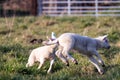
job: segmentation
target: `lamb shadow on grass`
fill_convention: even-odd
[[[24,75],[36,75],[40,74],[40,75],[44,76],[48,74],[47,71],[49,67],[49,65],[45,65],[47,66],[43,65],[43,67],[41,69],[37,69],[37,65],[35,64],[34,66],[26,68],[27,67],[22,67],[16,70],[17,73]],[[52,74],[62,69],[64,67],[58,64],[54,64],[52,68],[52,70],[50,74]],[[66,65],[66,67],[67,67],[67,66]]]
[[[44,75],[48,74],[46,72],[42,70],[43,71],[31,68],[19,68],[17,71],[17,73],[24,75],[34,75],[34,76],[39,74]]]

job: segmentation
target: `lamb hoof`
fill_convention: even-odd
[[[75,62],[76,65],[78,65],[78,62]]]
[[[52,71],[47,71],[47,75],[48,74],[52,73]]]
[[[106,67],[105,63],[104,65],[103,63],[102,67]]]
[[[75,61],[75,64],[78,65],[78,63],[79,62]]]
[[[69,66],[69,64],[66,64],[66,66]]]
[[[77,60],[72,61],[74,62],[74,64],[78,65],[78,64]]]
[[[103,75],[105,73],[102,69],[99,73],[101,75]]]

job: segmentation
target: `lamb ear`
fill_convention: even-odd
[[[104,35],[104,38],[108,37],[108,33],[107,35]]]
[[[107,35],[105,35],[104,34],[103,39],[105,39],[109,36]]]

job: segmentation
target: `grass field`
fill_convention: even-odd
[[[6,18],[0,18],[0,80],[120,80],[120,17],[97,17],[99,18],[91,17],[50,17],[44,16],[38,17],[34,17],[30,16],[32,17],[15,17],[15,19],[12,23],[13,18],[9,18],[5,19]],[[35,38],[37,39],[41,39],[46,40],[46,36],[50,36],[52,31],[55,32],[57,37],[61,34],[65,32],[72,32],[77,33],[84,36],[95,37],[106,34],[108,34],[108,36],[110,43],[112,47],[108,50],[99,50],[99,52],[106,65],[105,70],[106,71],[104,75],[99,75],[95,68],[89,61],[86,57],[76,52],[71,51],[70,54],[75,57],[78,61],[78,65],[74,65],[74,64],[70,62],[70,66],[68,67],[63,64],[57,57],[53,68],[53,73],[49,74],[46,74],[47,70],[49,67],[49,62],[46,62],[43,67],[39,70],[37,70],[38,63],[36,63],[33,67],[29,68],[24,67],[26,64],[31,50],[42,45],[43,44],[39,43],[33,44],[29,41]]]

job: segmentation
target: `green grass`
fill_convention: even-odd
[[[51,80],[120,80],[120,17],[97,17],[99,18],[91,17],[47,17],[49,16],[34,17],[30,16],[32,17],[17,17],[15,18],[13,26],[9,26],[5,25],[11,23],[12,18],[7,18],[8,22],[8,23],[6,23],[5,19],[4,18],[0,18],[0,80]],[[68,67],[63,64],[57,57],[53,68],[53,73],[49,74],[46,74],[47,70],[49,67],[49,62],[46,62],[43,67],[39,70],[37,70],[38,63],[36,63],[33,67],[27,68],[25,66],[27,62],[31,50],[37,47],[41,46],[43,45],[39,43],[35,44],[30,44],[30,40],[34,38],[46,40],[46,36],[50,36],[51,32],[55,32],[57,37],[63,33],[66,32],[70,32],[77,33],[84,36],[96,37],[101,35],[108,34],[108,37],[111,45],[111,49],[107,50],[100,50],[99,52],[106,64],[105,71],[106,71],[104,75],[99,75],[95,68],[89,61],[86,57],[82,55],[72,51],[70,52],[72,56],[76,58],[79,62],[78,65],[74,65],[74,64],[70,62],[70,66]]]

